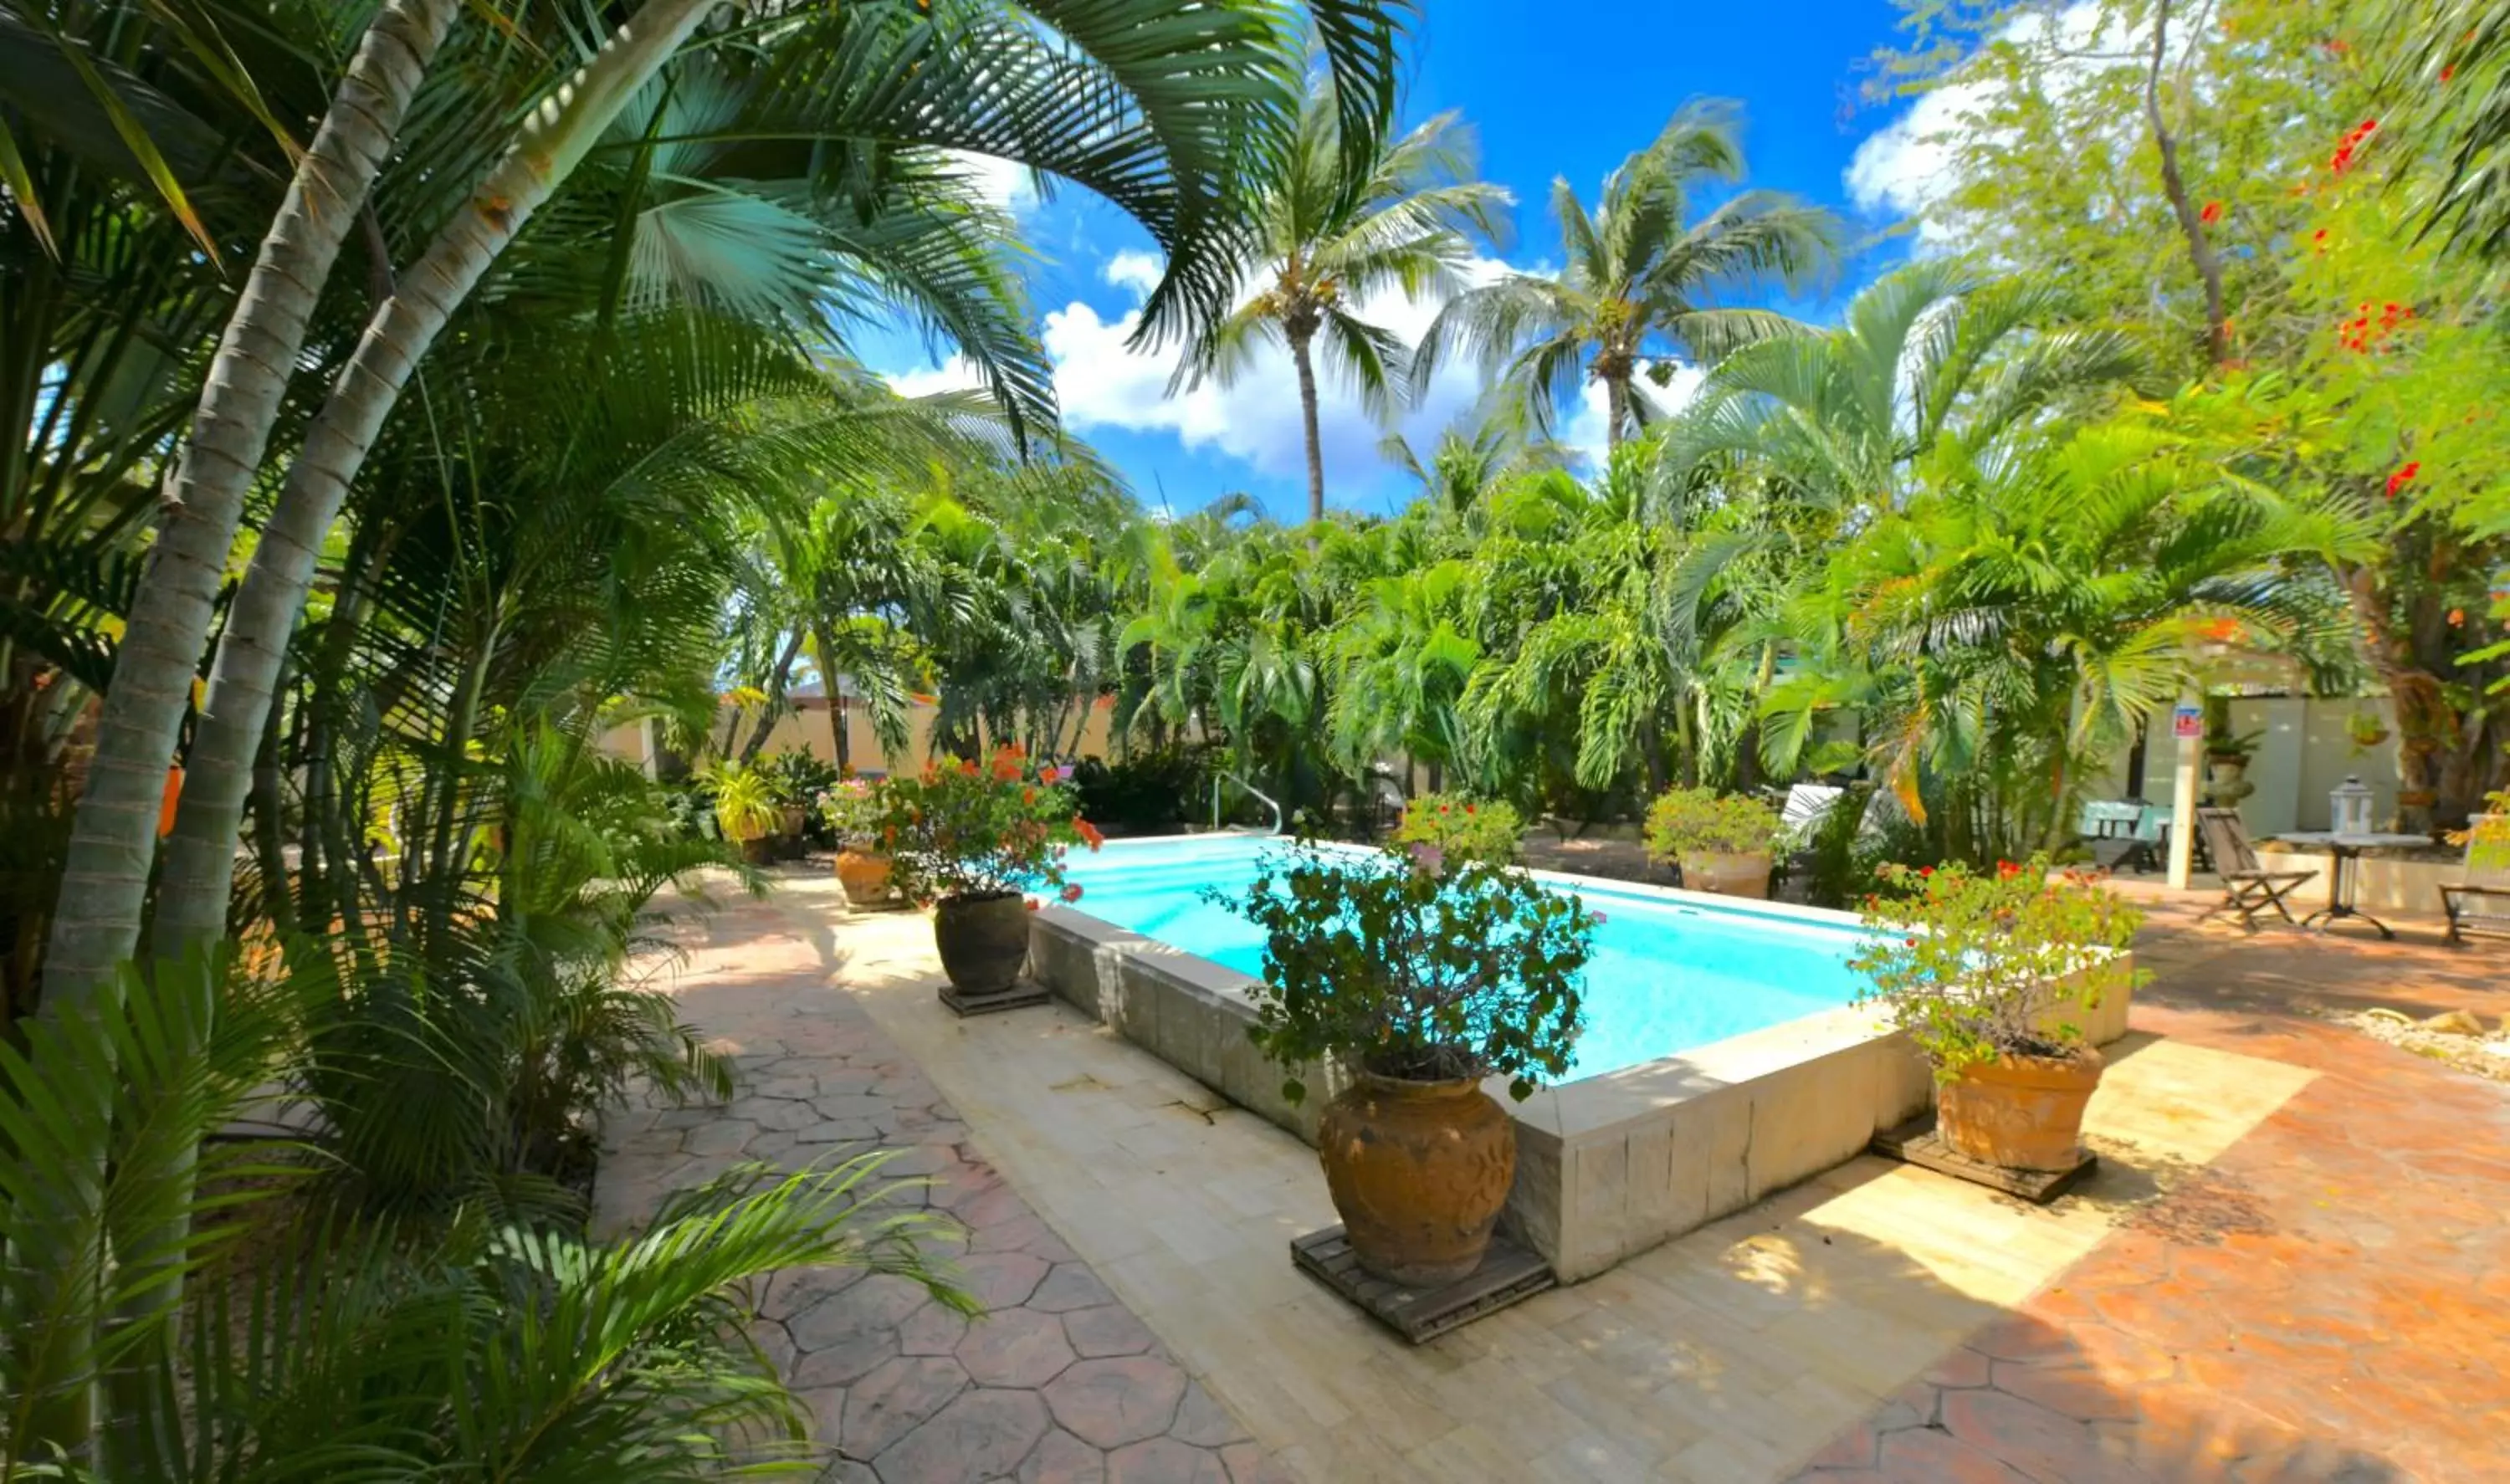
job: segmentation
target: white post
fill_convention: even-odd
[[[2185,693],[2174,712],[2173,727],[2177,747],[2173,778],[2173,807],[2168,848],[2167,882],[2172,889],[2185,890],[2190,885],[2200,773],[2204,743],[2201,698]],[[2196,721],[2191,728],[2187,719],[2192,711]]]

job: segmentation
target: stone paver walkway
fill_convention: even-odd
[[[613,1118],[597,1189],[596,1225],[616,1231],[649,1217],[666,1196],[747,1160],[794,1170],[873,1145],[903,1151],[884,1172],[932,1178],[898,1197],[949,1212],[967,1236],[944,1244],[985,1313],[970,1321],[903,1279],[844,1269],[787,1271],[768,1284],[755,1333],[814,1411],[817,1440],[833,1454],[824,1477],[839,1484],[966,1484],[996,1479],[1031,1484],[1243,1484],[1278,1478],[1241,1427],[993,1170],[954,1110],[850,998],[831,986],[834,948],[773,905],[742,900],[707,918],[680,917],[674,928],[689,957],[677,973],[683,1014],[739,1060],[741,1090],[729,1107],[631,1111]]]
[[[1324,1484],[1369,1479],[1801,1480],[2490,1480],[2510,1473],[2510,1093],[2310,1014],[2373,1005],[2510,1014],[2510,979],[2493,957],[2409,943],[2193,930],[2194,901],[2160,896],[2139,954],[2153,970],[2095,1111],[2105,1169],[2087,1193],[2039,1211],[1924,1172],[1863,1159],[1615,1269],[1414,1351],[1393,1344],[1290,1272],[1281,1244],[1328,1217],[1312,1153],[1061,1007],[962,1024],[932,1007],[929,937],[916,918],[848,920],[824,883],[798,880],[771,906],[742,905],[700,932],[679,988],[687,1016],[736,1045],[752,1079],[734,1109],[622,1123],[601,1194],[614,1222],[742,1155],[790,1161],[840,1137],[898,1142],[973,1231],[965,1261],[991,1313],[970,1328],[884,1279],[796,1275],[774,1285],[769,1308],[846,1480],[1180,1477],[1236,1484],[1260,1466]]]
[[[2157,972],[2135,1008],[2137,1028],[2315,1071],[2319,1075],[2223,1156],[1823,1451],[1806,1480],[2435,1480],[2510,1479],[2510,1090],[2423,1060],[2306,1013],[2384,1005],[2419,1015],[2464,1008],[2492,1020],[2510,1011],[2510,976],[2497,957],[2441,947],[2425,932],[2397,943],[2272,930],[2251,936],[2195,928],[2196,899],[2130,883],[2155,909],[2138,953]]]

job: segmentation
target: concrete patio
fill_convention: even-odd
[[[2369,1005],[2510,1013],[2499,962],[2433,944],[2193,930],[2194,899],[2164,897],[2138,952],[2153,970],[2090,1120],[2104,1171],[2082,1194],[2044,1210],[1871,1157],[1416,1351],[1402,1347],[1290,1269],[1288,1237],[1332,1221],[1312,1152],[1062,1006],[961,1022],[938,1007],[929,928],[919,916],[849,914],[830,880],[794,874],[773,899],[684,922],[683,1011],[743,1057],[744,1091],[729,1109],[623,1115],[602,1170],[602,1219],[632,1224],[668,1190],[741,1157],[796,1164],[861,1137],[909,1147],[906,1162],[972,1231],[963,1265],[990,1313],[970,1327],[883,1280],[788,1275],[770,1292],[770,1343],[789,1352],[842,1479],[2463,1479],[2510,1474],[2510,1089],[2433,1064],[2313,1014]]]

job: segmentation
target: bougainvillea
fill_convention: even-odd
[[[1955,864],[1934,869],[1888,865],[1880,872],[1885,892],[1867,898],[1863,918],[1870,936],[1849,967],[1869,979],[1857,1003],[1882,1006],[1943,1080],[1953,1080],[1966,1067],[2006,1055],[2066,1056],[2082,1044],[2081,1028],[2063,1018],[2057,1008],[2080,994],[2087,1008],[2109,987],[2116,954],[2128,947],[2145,914],[2108,889],[2096,873],[2054,870],[2043,856],[1979,872]]]
[[[1508,803],[1433,792],[1409,801],[1394,836],[1398,844],[1430,846],[1457,862],[1474,858],[1502,864],[1515,859],[1524,825],[1521,815]]]
[[[1046,890],[1064,890],[1066,900],[1078,899],[1078,891],[1065,883],[1064,863],[1071,847],[1079,844],[1094,851],[1104,837],[1076,814],[1073,792],[1058,780],[1033,769],[1018,747],[1005,747],[982,766],[972,761],[929,765],[917,779],[892,779],[878,789],[877,834],[881,845],[894,858],[894,879],[909,898],[928,901],[947,897],[976,898]]]

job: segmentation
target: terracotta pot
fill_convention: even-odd
[[[835,858],[835,872],[850,903],[856,906],[875,906],[887,903],[892,895],[893,861],[890,856],[848,849],[840,852]]]
[[[1685,852],[1680,855],[1683,889],[1762,899],[1768,898],[1772,865],[1772,855],[1767,851],[1746,853]]]
[[[1955,1151],[1979,1161],[2017,1170],[2066,1170],[2077,1163],[2084,1110],[2101,1078],[2105,1062],[2098,1051],[2086,1046],[2070,1057],[2007,1056],[1967,1068],[1957,1081],[1938,1086],[1938,1132]]]
[[[1318,1147],[1332,1200],[1347,1229],[1353,1255],[1366,1272],[1407,1287],[1430,1287],[1464,1278],[1478,1267],[1512,1183],[1515,1155],[1514,1120],[1472,1080],[1417,1082],[1360,1073],[1353,1084],[1327,1104],[1319,1123]]]
[[[935,943],[950,984],[964,996],[998,993],[1012,988],[1025,962],[1029,945],[1030,912],[1022,895],[1013,893],[982,897],[945,897],[936,906],[933,919]]]
[[[775,841],[773,837],[764,835],[741,841],[739,845],[740,852],[744,862],[753,865],[765,865],[773,863],[775,856]]]

